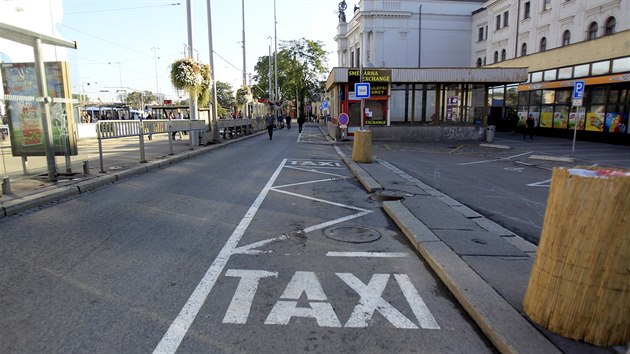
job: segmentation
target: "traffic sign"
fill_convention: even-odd
[[[583,100],[582,98],[578,99],[575,99],[575,97],[572,101],[572,106],[581,107],[583,104]]]
[[[341,113],[338,117],[338,121],[340,125],[347,125],[349,121],[349,116],[345,113]]]
[[[583,81],[575,81],[574,84],[573,97],[571,98],[575,99],[579,99],[583,98],[585,86],[585,82]]]
[[[368,82],[366,83],[355,83],[355,97],[360,99],[363,98],[370,98],[370,83]]]

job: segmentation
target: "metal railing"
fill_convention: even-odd
[[[190,150],[193,149],[193,140],[192,133],[198,131],[206,131],[208,128],[204,120],[99,120],[96,125],[96,130],[99,149],[100,173],[105,173],[103,158],[102,140],[137,136],[139,137],[140,155],[140,163],[146,163],[144,143],[144,135],[152,136],[153,134],[168,133],[170,135],[175,132],[184,131],[189,131]],[[173,151],[172,140],[169,135],[169,155],[173,155]]]

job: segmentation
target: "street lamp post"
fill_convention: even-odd
[[[211,0],[207,0],[207,15],[208,27],[209,49],[209,61],[211,78],[212,110],[211,124],[212,140],[214,142],[219,142],[220,137],[219,136],[217,117],[218,113],[217,104],[217,97],[215,77],[215,69],[213,59],[213,44],[212,27],[211,4]]]

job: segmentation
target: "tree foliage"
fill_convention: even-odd
[[[306,101],[313,100],[321,90],[320,82],[324,80],[327,68],[326,52],[321,41],[314,41],[303,38],[298,40],[282,41],[277,55],[278,77],[278,85],[280,93],[280,98],[284,101],[296,99],[301,102],[300,106],[303,110]],[[270,65],[271,71],[272,85],[275,81],[274,74],[273,59],[268,56],[260,57],[255,67],[256,74],[253,79],[257,82],[252,91],[254,97],[270,99],[268,92]]]
[[[134,91],[126,95],[126,99],[125,102],[133,108],[139,110],[143,110],[145,105],[152,104],[156,102],[157,98],[151,91],[144,91],[142,92],[138,91]]]

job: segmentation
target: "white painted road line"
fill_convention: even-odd
[[[477,161],[462,163],[456,164],[460,166],[468,165],[479,164],[483,163],[500,161],[505,160],[509,160],[518,157],[530,154],[534,153],[532,152],[534,151],[530,151],[528,152],[519,154],[503,158],[499,158],[490,160],[485,160]]]
[[[207,271],[194,291],[156,348],[152,353],[175,353],[180,344],[216,282],[219,276],[223,270],[249,225],[252,221],[258,210],[286,163],[287,159],[284,159],[280,164],[258,196],[251,206],[222,249],[215,260]]]
[[[377,258],[399,258],[408,257],[410,254],[403,252],[334,252],[330,251],[332,252],[327,252],[326,256],[331,257],[356,257]]]

